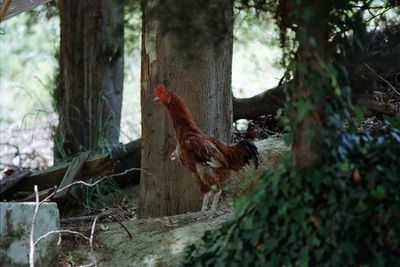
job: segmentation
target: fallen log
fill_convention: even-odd
[[[287,86],[290,82],[265,91],[259,94],[249,98],[233,98],[233,120],[235,121],[239,119],[253,119],[263,115],[275,114],[279,109],[284,107],[285,99],[285,93],[283,89]],[[386,114],[392,116],[396,115],[399,111],[395,105],[389,105],[385,103],[381,103],[377,101],[365,99],[356,99],[355,97],[354,101],[356,104],[365,107],[369,111],[382,114]]]
[[[0,194],[2,194],[11,188],[16,184],[32,173],[31,171],[27,170],[18,170],[9,176],[0,180]]]
[[[29,191],[33,192],[34,185],[38,185],[39,190],[47,189],[60,184],[65,174],[71,163],[70,162],[58,165],[57,165],[50,168],[34,172],[23,180],[17,184],[12,188],[14,192],[21,191]],[[84,165],[78,176],[78,180],[84,180],[93,177],[106,174],[111,172],[113,167],[113,162],[108,153],[96,155],[89,158]]]
[[[286,84],[267,90],[259,94],[249,98],[233,98],[233,120],[235,121],[239,119],[253,119],[263,115],[276,114],[277,111],[284,106],[285,100],[285,93],[283,89],[286,85]]]
[[[133,168],[140,168],[140,138],[127,144],[114,147],[110,153],[106,153],[89,157],[83,165],[80,170],[75,173],[74,180],[86,180],[92,177],[102,176],[113,173],[118,173],[122,172],[126,169]],[[12,186],[8,186],[7,190],[1,195],[1,199],[10,199],[16,192],[33,192],[34,185],[38,185],[39,190],[45,190],[60,185],[67,171],[72,163],[68,162],[63,164],[57,165],[50,168],[34,172],[22,179]],[[116,180],[119,185],[123,186],[128,184],[135,180],[139,181],[140,171],[135,171],[119,177]]]
[[[384,114],[391,115],[389,116],[394,116],[399,113],[400,110],[397,109],[396,106],[392,105],[389,105],[384,103],[380,103],[377,101],[370,100],[366,99],[359,99],[357,102],[358,105],[364,106],[367,110],[375,113]]]

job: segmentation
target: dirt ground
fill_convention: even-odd
[[[62,241],[66,244],[63,247],[63,256],[60,260],[60,266],[73,266],[73,264],[83,265],[90,264],[97,262],[99,266],[178,266],[182,258],[186,244],[191,243],[198,242],[205,231],[215,228],[229,218],[233,213],[226,210],[226,213],[218,217],[212,219],[208,219],[200,216],[199,212],[167,217],[145,219],[126,221],[122,222],[127,231],[117,223],[100,223],[96,225],[95,235],[92,254],[89,243],[81,237],[79,241],[75,238]],[[91,223],[82,227],[81,231],[89,237],[90,231]],[[77,247],[73,249],[74,243],[80,243]]]
[[[59,259],[59,266],[76,266],[81,265],[96,266],[178,266],[184,254],[184,249],[187,244],[199,242],[205,230],[214,229],[227,220],[235,213],[232,207],[233,200],[250,192],[258,185],[258,178],[265,170],[277,167],[279,161],[288,150],[281,138],[269,138],[256,143],[260,154],[259,169],[254,172],[254,165],[248,166],[233,176],[227,190],[223,193],[220,205],[220,216],[213,218],[208,218],[197,212],[165,217],[145,219],[137,219],[133,216],[127,220],[120,219],[116,222],[108,222],[100,219],[95,226],[91,246],[89,241],[84,238],[70,235],[63,238],[61,252]],[[63,224],[61,228],[78,231],[90,238],[93,220],[84,223],[74,224]],[[134,186],[126,190],[126,194],[129,198],[129,205],[137,204],[138,186]],[[126,211],[132,211],[128,207]]]

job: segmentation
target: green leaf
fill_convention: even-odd
[[[301,102],[297,102],[295,106],[297,111],[297,121],[302,121],[307,114],[312,110],[314,109],[314,106],[310,99],[308,99],[306,100]]]
[[[356,209],[358,212],[362,212],[366,210],[366,207],[365,203],[361,200],[359,200],[357,205]]]
[[[371,191],[371,195],[374,197],[378,199],[383,199],[386,195],[384,187],[381,185],[379,185],[376,189]]]
[[[310,260],[308,256],[307,255],[303,255],[300,260],[300,267],[308,267],[309,265],[309,260]]]

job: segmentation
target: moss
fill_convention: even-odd
[[[6,250],[10,247],[14,240],[18,240],[22,238],[25,234],[21,227],[16,227],[16,229],[20,229],[16,231],[11,220],[11,214],[12,210],[6,209],[5,219],[6,223],[6,227],[5,232],[8,234],[4,236],[2,241],[0,244],[0,248]]]

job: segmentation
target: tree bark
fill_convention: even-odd
[[[228,142],[232,141],[232,101],[231,84],[233,8],[232,0],[215,0],[209,1],[185,0],[170,0],[168,1],[152,1],[143,5],[142,58],[141,91],[142,126],[141,177],[139,203],[140,217],[154,217],[184,213],[200,209],[202,197],[199,192],[190,172],[178,161],[170,161],[170,155],[176,147],[171,121],[166,111],[160,103],[152,101],[155,96],[153,91],[160,83],[164,83],[167,89],[175,92],[184,100],[198,125],[204,133]],[[214,28],[206,27],[211,22]]]
[[[58,0],[61,28],[59,64],[60,69],[56,89],[54,94],[59,120],[55,138],[55,159],[64,159],[81,151],[90,150],[104,150],[113,144],[118,143],[120,124],[123,83],[123,17],[124,1],[116,0],[96,0],[78,1]]]
[[[290,107],[290,115],[293,134],[292,151],[292,160],[294,168],[299,171],[309,166],[315,165],[320,158],[320,154],[321,136],[318,129],[323,111],[323,107],[326,100],[326,96],[332,91],[332,87],[326,76],[326,66],[329,66],[328,46],[329,30],[328,18],[332,7],[332,1],[327,1],[309,0],[301,4],[295,4],[293,0],[283,1],[283,5],[296,8],[299,13],[292,23],[297,25],[296,32],[296,41],[300,44],[296,53],[295,65],[294,86],[289,87]]]
[[[293,84],[288,87],[289,106],[288,109],[290,121],[290,127],[293,135],[292,148],[292,163],[294,168],[299,172],[306,167],[316,165],[320,157],[321,134],[319,130],[324,104],[328,95],[333,93],[333,83],[330,79],[336,77],[328,77],[328,68],[331,67],[329,59],[328,41],[330,32],[329,21],[329,14],[333,7],[333,1],[306,0],[301,3],[294,0],[284,0],[279,2],[278,10],[280,19],[279,24],[281,32],[281,41],[285,43],[285,33],[289,27],[296,33],[294,42],[298,45],[294,60],[291,60],[289,68],[294,70]]]

